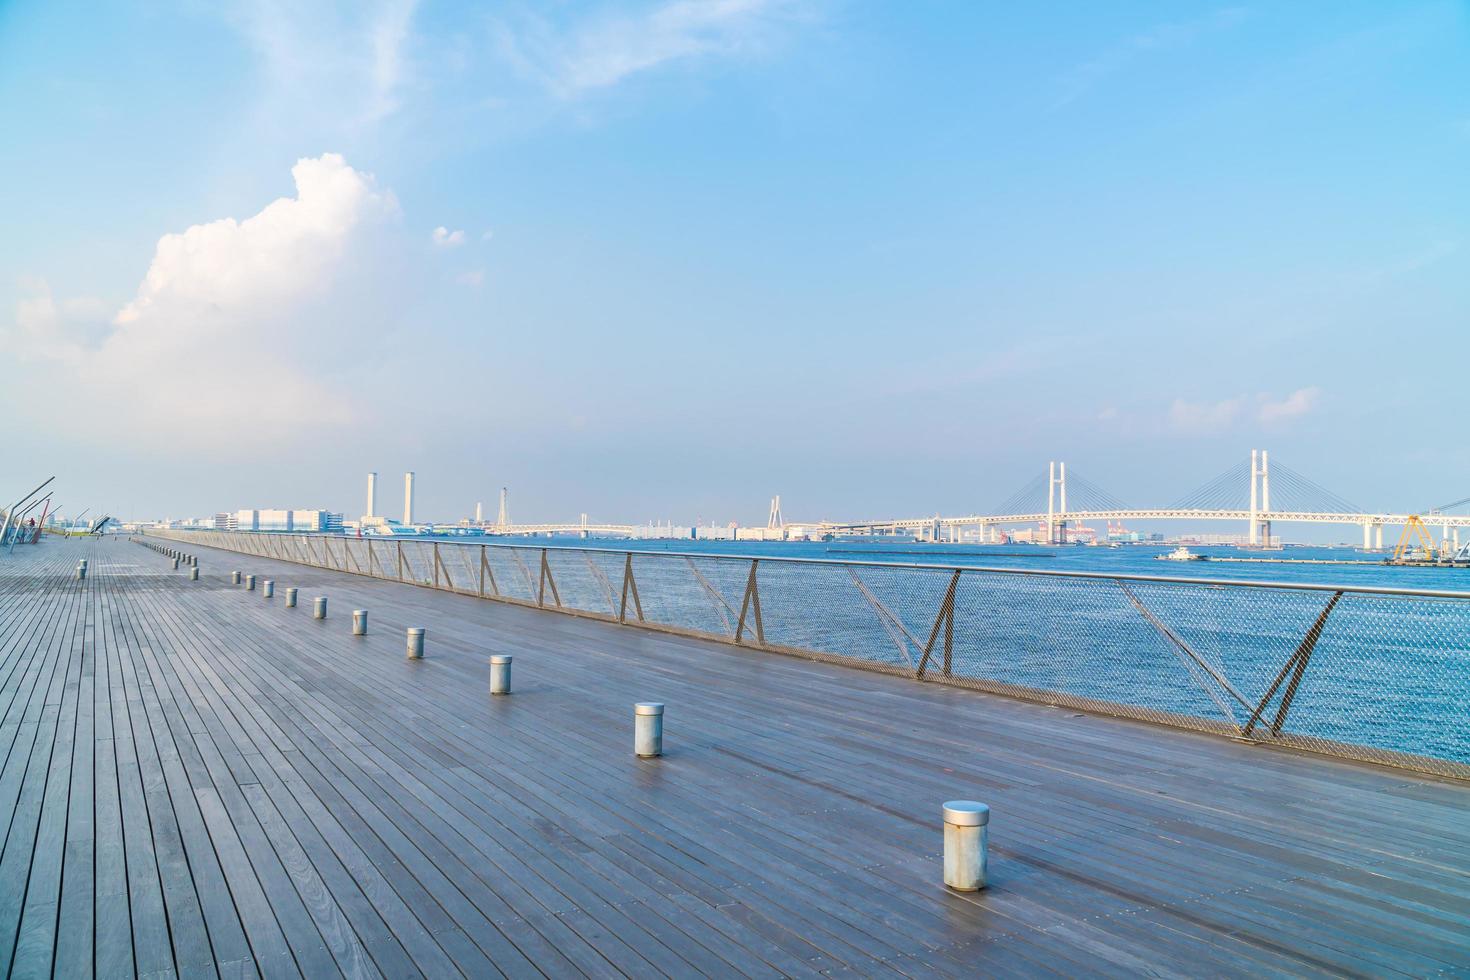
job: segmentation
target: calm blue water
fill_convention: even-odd
[[[1071,546],[998,545],[991,546],[870,542],[748,542],[677,540],[584,539],[556,537],[448,537],[441,540],[534,547],[582,547],[655,553],[679,553],[906,563],[1150,575],[1179,577],[1464,591],[1470,594],[1470,568],[1423,568],[1384,566],[1384,554],[1372,554],[1349,548],[1291,546],[1279,551],[1264,552],[1230,547],[1189,547],[1193,553],[1211,557],[1309,559],[1353,562],[1349,565],[1323,565],[1286,562],[1171,562],[1156,560],[1174,546],[1129,545],[1118,548]]]

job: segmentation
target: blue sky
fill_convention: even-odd
[[[0,2],[0,326],[8,375],[0,394],[7,485],[56,471],[78,500],[141,516],[277,505],[360,509],[363,472],[417,470],[424,516],[455,519],[510,485],[514,517],[762,521],[769,496],[781,492],[788,520],[986,510],[1058,458],[1130,503],[1165,505],[1260,448],[1368,508],[1417,509],[1470,494],[1470,462],[1459,395],[1470,349],[1470,24],[1464,3],[1088,4],[877,3],[854,0],[659,0],[621,3],[43,4]]]

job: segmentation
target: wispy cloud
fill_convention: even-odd
[[[1260,422],[1268,424],[1291,420],[1307,414],[1315,408],[1320,396],[1320,391],[1316,386],[1300,388],[1279,400],[1263,400],[1257,409],[1257,417]]]
[[[1190,21],[1158,24],[1125,39],[1075,67],[1062,78],[1060,93],[1050,106],[1055,111],[1081,98],[1106,79],[1126,69],[1137,60],[1150,54],[1174,50],[1188,45],[1207,33],[1233,25],[1246,15],[1245,8],[1227,7]]]
[[[736,57],[760,53],[784,37],[791,27],[812,17],[812,4],[806,0],[668,0],[635,13],[606,14],[571,24],[558,24],[542,16],[529,16],[514,24],[502,22],[496,26],[501,54],[523,73],[559,97],[570,98],[615,85],[632,76],[675,63],[715,57]]]
[[[1278,425],[1304,416],[1315,410],[1320,398],[1320,389],[1309,385],[1282,396],[1260,393],[1253,395],[1239,395],[1217,401],[1194,402],[1179,398],[1171,403],[1166,416],[1167,428],[1177,433],[1197,435],[1223,432],[1251,422],[1263,425]]]
[[[263,0],[236,5],[231,19],[262,58],[271,100],[284,99],[329,114],[339,114],[351,123],[370,124],[382,120],[400,108],[402,89],[413,80],[405,51],[412,41],[412,22],[419,0],[372,0],[359,4],[303,4]]]

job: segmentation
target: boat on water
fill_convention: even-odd
[[[1179,546],[1171,552],[1161,555],[1156,556],[1156,560],[1173,561],[1194,561],[1205,560],[1205,556],[1195,554],[1184,546]]]

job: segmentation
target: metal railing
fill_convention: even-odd
[[[1036,701],[1450,776],[1470,779],[1470,593],[989,568],[467,543],[428,540],[215,531],[151,532],[175,540],[771,651],[834,661]]]

